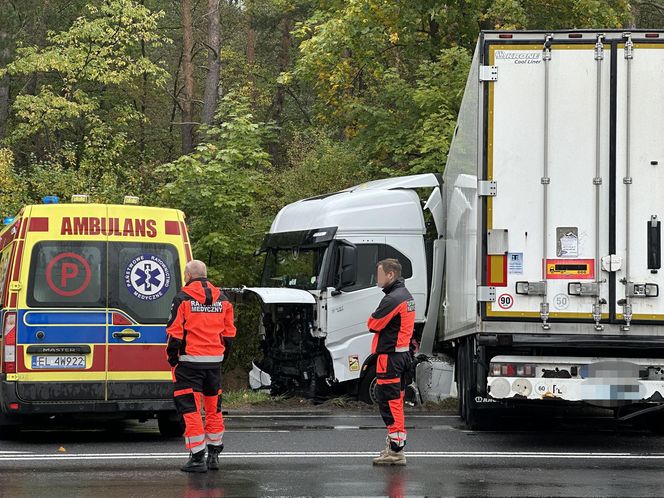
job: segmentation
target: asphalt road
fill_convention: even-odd
[[[229,414],[221,471],[191,476],[177,470],[187,457],[180,439],[161,439],[154,421],[143,424],[131,422],[110,427],[35,427],[0,443],[0,497],[100,496],[179,497],[330,495],[527,496],[662,496],[664,487],[664,439],[644,430],[602,418],[542,419],[515,419],[499,430],[480,432],[467,431],[455,415],[430,413],[409,414],[408,467],[372,467],[371,458],[383,447],[385,433],[376,414],[355,412],[348,414],[263,413],[250,415]]]

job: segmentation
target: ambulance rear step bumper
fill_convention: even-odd
[[[175,407],[172,399],[127,400],[118,400],[106,401],[100,400],[52,401],[26,402],[18,398],[16,394],[16,382],[3,380],[0,383],[0,413],[8,415],[44,415],[74,413],[116,413],[141,414],[174,411]]]

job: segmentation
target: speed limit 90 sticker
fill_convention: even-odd
[[[505,293],[498,296],[497,301],[498,306],[502,309],[505,310],[511,309],[514,303],[514,298],[509,294]]]

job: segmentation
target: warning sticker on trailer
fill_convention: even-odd
[[[559,227],[556,229],[557,241],[557,257],[569,257],[574,258],[578,257],[579,249],[579,244],[578,227]]]
[[[546,259],[546,279],[595,279],[594,259]]]
[[[523,253],[508,253],[508,274],[523,274]]]

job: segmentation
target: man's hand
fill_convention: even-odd
[[[232,347],[232,345],[234,338],[230,337],[223,337],[224,347],[225,345],[224,354],[224,362],[229,358]]]
[[[168,363],[169,363],[171,367],[175,367],[179,363],[179,359],[177,356],[173,357],[169,356],[168,359]]]

